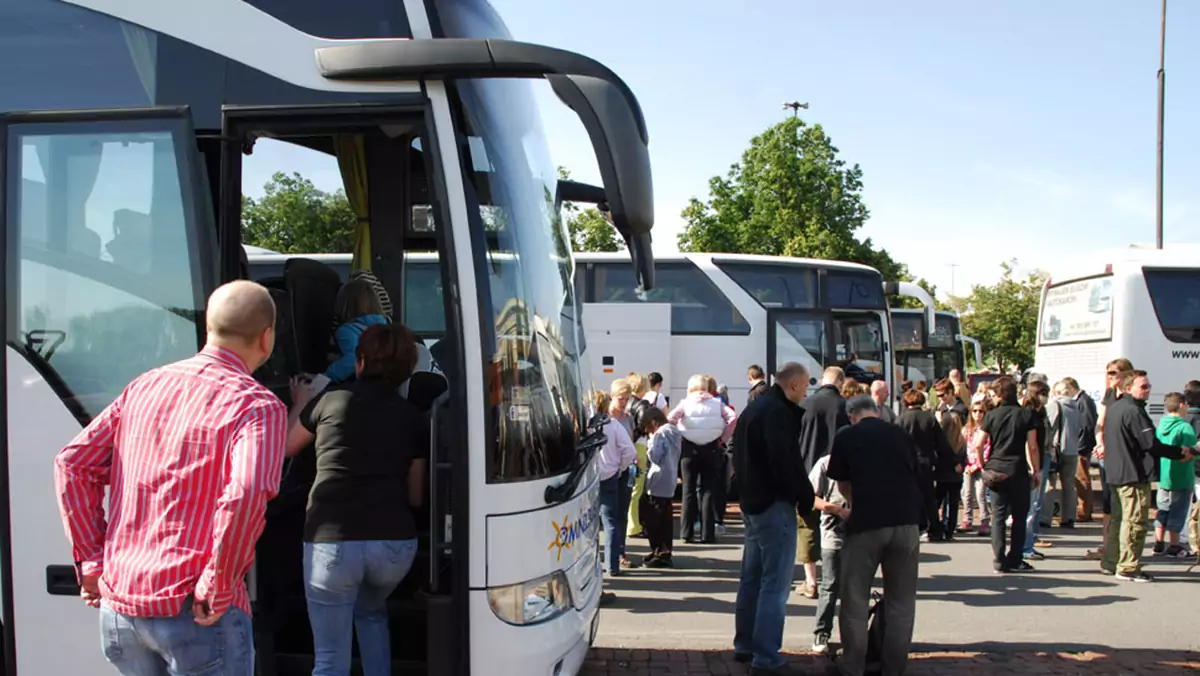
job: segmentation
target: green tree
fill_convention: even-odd
[[[566,222],[568,235],[574,252],[614,252],[624,250],[625,245],[622,239],[618,237],[615,228],[599,210],[593,207],[582,209],[577,204],[570,202],[563,202],[563,216]],[[561,165],[558,169],[560,179],[569,180],[571,172]]]
[[[264,187],[264,195],[258,199],[243,197],[242,223],[244,243],[284,253],[350,253],[353,249],[357,219],[343,191],[328,193],[316,188],[313,182],[297,173],[287,174],[277,171]]]
[[[1003,272],[1001,279],[993,285],[974,285],[969,295],[953,300],[960,313],[963,333],[979,340],[985,359],[1002,368],[1010,366],[1023,370],[1033,365],[1037,325],[1037,317],[1041,292],[1045,279],[1041,274],[1036,272],[1018,276],[1016,272],[1017,260],[1001,264]]]
[[[877,268],[886,280],[914,280],[906,265],[895,260],[885,249],[876,247],[870,238],[859,239],[857,234],[870,214],[862,198],[862,170],[858,165],[848,166],[820,125],[809,126],[797,117],[789,117],[752,139],[749,147],[724,177],[710,178],[708,201],[692,198],[682,213],[686,225],[677,239],[682,252],[722,252],[816,258],[859,262]],[[920,305],[914,299],[893,298],[894,306]]]

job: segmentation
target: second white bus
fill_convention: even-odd
[[[1170,391],[1181,391],[1188,380],[1200,378],[1200,267],[1195,256],[1200,250],[1184,247],[1161,250],[1133,247],[1095,255],[1055,267],[1044,288],[1040,305],[1034,372],[1045,373],[1052,382],[1070,375],[1098,402],[1104,393],[1106,363],[1122,356],[1149,374],[1153,389],[1148,411],[1155,420],[1163,413],[1163,396]]]

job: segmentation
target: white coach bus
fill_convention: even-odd
[[[1181,391],[1188,380],[1200,378],[1200,266],[1197,262],[1200,246],[1178,245],[1161,250],[1137,246],[1089,255],[1077,261],[1066,261],[1052,269],[1041,296],[1034,371],[1046,374],[1051,382],[1070,375],[1098,402],[1103,393],[1106,363],[1118,357],[1128,358],[1136,368],[1147,371],[1154,388],[1147,410],[1156,420],[1163,412],[1163,396],[1170,391]]]
[[[605,66],[578,54],[510,40],[504,24],[486,0],[203,0],[3,0],[0,4],[0,189],[6,356],[0,363],[7,390],[0,416],[0,672],[7,676],[110,673],[99,648],[97,612],[82,604],[54,493],[53,456],[140,372],[194,354],[204,337],[204,301],[217,284],[247,275],[241,246],[242,162],[262,137],[335,156],[356,219],[354,268],[369,269],[384,283],[401,314],[418,301],[440,318],[439,358],[447,377],[429,404],[433,425],[429,503],[415,567],[389,602],[395,674],[576,674],[596,633],[601,580],[597,551],[598,483],[594,453],[603,439],[585,403],[587,382],[571,256],[557,206],[561,200],[605,201],[637,264],[630,286],[652,289],[654,268],[649,246],[653,207],[645,122],[631,90]],[[301,579],[301,524],[313,472],[311,452],[290,463],[279,497],[272,501],[250,579],[259,675],[298,676],[312,671],[312,643]],[[270,287],[279,308],[276,355],[255,376],[286,398],[289,375],[323,370],[339,276],[313,261],[292,260]],[[597,156],[604,189],[560,181],[546,151],[530,80],[543,80],[580,117]],[[426,280],[429,276],[444,293],[409,294]],[[414,271],[403,263],[417,251],[428,264]]]

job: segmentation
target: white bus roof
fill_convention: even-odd
[[[707,259],[720,263],[750,263],[794,265],[798,266],[849,269],[872,272],[879,272],[870,266],[852,262],[822,259],[759,255],[718,253],[677,253],[655,254],[655,262],[671,262],[703,260]],[[577,262],[630,261],[629,252],[622,252],[575,252],[574,257]]]
[[[917,315],[924,314],[925,310],[920,308],[893,308],[889,310],[893,314],[908,314]],[[947,317],[958,318],[959,316],[957,312],[950,310],[936,310],[936,314],[940,316]]]
[[[1050,283],[1054,284],[1061,280],[1068,280],[1130,270],[1140,270],[1142,266],[1149,265],[1155,267],[1178,268],[1200,268],[1200,244],[1174,244],[1165,246],[1163,250],[1156,249],[1149,245],[1135,245],[1084,253],[1051,266],[1050,271]]]
[[[879,272],[872,267],[857,263],[833,260],[755,255],[733,254],[668,253],[655,255],[655,262],[671,262],[703,260],[708,259],[721,263],[749,263],[794,265],[798,267],[821,267],[829,269],[845,269],[869,272]],[[257,247],[244,245],[249,258],[259,262],[284,262],[290,258],[305,258],[325,263],[343,263],[349,261],[351,257],[350,253],[292,254],[281,254]],[[572,254],[577,262],[630,262],[630,257],[627,251],[621,252],[579,252]],[[434,257],[433,252],[416,252],[414,258]],[[510,254],[492,254],[500,259]]]

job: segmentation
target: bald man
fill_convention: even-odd
[[[266,502],[278,493],[288,412],[282,402],[250,375],[269,358],[274,346],[275,307],[266,288],[249,281],[236,281],[218,288],[208,300],[206,345],[196,356],[140,375],[55,458],[55,478],[59,505],[73,553],[84,603],[101,609],[102,647],[106,657],[121,674],[219,673],[225,676],[250,676],[254,671],[249,597],[243,581],[253,561],[254,545],[264,526]],[[110,488],[109,513],[105,519],[105,486]]]
[[[870,389],[870,395],[875,402],[879,410],[878,417],[886,422],[895,423],[896,417],[890,399],[890,390],[885,380],[877,380],[872,382]]]

